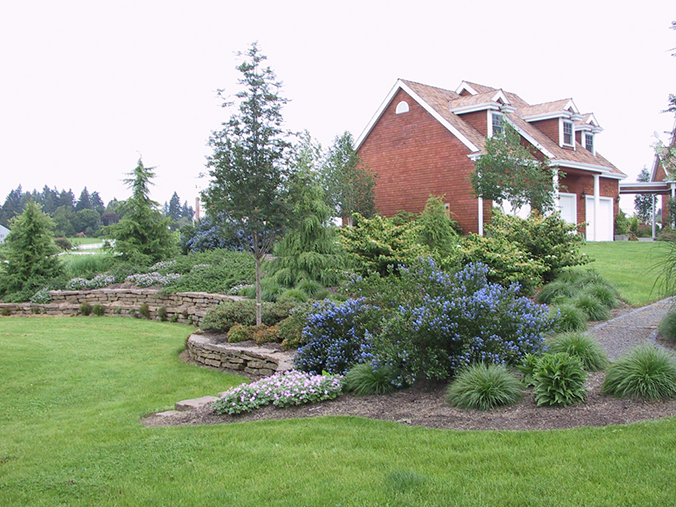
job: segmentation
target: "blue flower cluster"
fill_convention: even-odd
[[[365,298],[348,299],[343,304],[338,304],[327,299],[313,304],[315,311],[308,316],[303,332],[307,340],[307,344],[299,349],[294,360],[297,369],[313,374],[320,374],[324,371],[333,374],[345,374],[351,365],[371,359],[370,335],[366,327],[366,314],[376,308],[366,304]]]

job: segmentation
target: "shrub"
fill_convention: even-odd
[[[12,315],[12,311],[10,307],[3,307],[0,313],[3,317],[7,317]]]
[[[363,362],[370,357],[369,333],[365,325],[368,320],[367,315],[372,308],[367,305],[364,298],[350,299],[340,305],[329,300],[313,303],[313,312],[307,318],[307,325],[303,331],[307,338],[307,344],[299,349],[294,359],[295,367],[299,370],[318,375],[324,371],[336,374],[345,374],[352,364]]]
[[[97,316],[103,316],[105,312],[105,310],[103,306],[99,304],[95,304],[92,309],[92,313]]]
[[[658,329],[661,336],[668,340],[672,342],[676,342],[676,311],[670,310],[665,316],[661,322]]]
[[[192,292],[229,293],[233,287],[240,286],[253,282],[255,275],[254,263],[252,257],[245,253],[222,250],[215,250],[201,253],[195,252],[185,256],[180,256],[175,259],[175,264],[167,266],[161,265],[157,271],[166,275],[168,269],[183,276],[171,282],[165,288],[173,292]]]
[[[202,329],[215,332],[227,333],[232,326],[237,323],[245,325],[255,325],[256,307],[256,302],[252,300],[243,300],[235,301],[229,300],[221,303],[216,307],[208,310],[201,324]],[[274,325],[289,316],[291,309],[297,305],[297,302],[290,300],[283,300],[276,303],[263,302],[262,307],[262,323],[270,326]]]
[[[142,317],[146,319],[150,319],[150,309],[148,303],[142,303],[138,311],[141,316]]]
[[[227,333],[227,338],[229,343],[237,343],[245,341],[252,340],[254,335],[255,330],[254,326],[238,324],[234,324]]]
[[[611,315],[609,308],[602,303],[599,299],[592,295],[587,293],[581,293],[572,302],[576,307],[584,311],[585,313],[591,321],[601,321],[609,319]]]
[[[554,330],[558,333],[572,332],[586,330],[588,322],[588,316],[583,310],[569,303],[564,303],[552,308],[552,312],[558,312],[557,316],[554,317]]]
[[[80,314],[84,315],[85,316],[89,316],[92,312],[92,307],[88,302],[84,302],[80,304],[79,310]]]
[[[298,306],[292,309],[289,316],[281,321],[277,324],[278,330],[278,335],[284,349],[286,350],[299,347],[307,343],[307,338],[303,334],[303,330],[307,323],[308,316],[315,311],[314,305],[305,303]]]
[[[580,360],[566,353],[559,353],[551,354],[547,353],[542,356],[538,362],[533,375],[535,401],[537,405],[554,405],[567,406],[574,403],[584,401],[586,395],[585,382],[587,375]]]
[[[159,306],[157,313],[159,318],[161,322],[167,321],[167,312],[166,307],[162,306],[160,308]]]
[[[66,251],[72,250],[73,246],[71,242],[68,238],[62,237],[56,237],[58,238],[54,238],[54,242],[61,250]]]
[[[279,333],[279,329],[276,325],[270,326],[266,326],[264,323],[259,326],[255,326],[254,331],[253,339],[257,345],[261,345],[265,343],[274,343],[280,341]]]
[[[213,403],[212,407],[219,414],[235,415],[244,412],[248,412],[270,404],[280,407],[285,407],[334,399],[342,394],[341,377],[332,375],[313,375],[306,373],[292,370],[284,373],[279,373],[250,384],[241,384],[240,386],[231,388],[221,395],[220,399]]]
[[[157,272],[151,272],[149,273],[145,273],[135,274],[127,276],[125,280],[133,283],[140,287],[149,287],[157,285],[165,286],[180,278],[181,274],[175,273],[161,274]]]
[[[359,396],[374,394],[387,394],[395,390],[398,382],[399,373],[396,368],[389,366],[383,366],[379,367],[375,366],[370,363],[361,363],[355,365],[348,371],[343,380],[343,386],[346,391],[353,392]]]
[[[651,400],[670,398],[676,397],[676,363],[668,352],[651,346],[645,346],[634,349],[628,356],[619,359],[609,367],[603,385],[603,392],[614,396],[621,397],[639,398]]]
[[[493,364],[476,363],[461,370],[449,386],[447,392],[446,401],[453,406],[465,409],[488,410],[501,406],[517,403],[522,398],[522,389],[520,381],[504,367]]]
[[[601,371],[605,369],[609,363],[608,358],[604,350],[594,339],[587,335],[579,333],[568,333],[559,336],[549,345],[549,353],[555,353],[564,352],[581,360],[583,366],[586,371]]]
[[[307,301],[308,297],[302,290],[294,288],[295,289],[287,289],[279,296],[279,300],[289,299],[297,302],[302,303]]]
[[[48,303],[52,301],[52,297],[48,289],[44,288],[36,292],[29,300],[33,303],[40,304],[44,304]]]

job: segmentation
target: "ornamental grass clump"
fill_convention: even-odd
[[[235,415],[245,412],[250,412],[254,410],[271,404],[280,408],[335,399],[342,394],[342,377],[338,375],[314,375],[298,371],[292,370],[271,376],[249,384],[241,384],[240,386],[231,388],[221,395],[220,399],[213,403],[212,407],[219,414]]]
[[[558,333],[572,332],[586,330],[588,323],[588,317],[584,310],[581,309],[570,303],[563,303],[555,307],[552,307],[552,312],[555,323],[554,326],[554,330]]]
[[[549,352],[552,353],[564,352],[581,360],[585,370],[590,372],[601,371],[607,367],[609,362],[606,354],[602,347],[593,339],[587,335],[579,333],[569,333],[558,336],[549,346]]]
[[[381,366],[370,363],[360,363],[352,367],[345,376],[343,381],[343,385],[346,391],[353,392],[359,396],[374,394],[387,394],[393,392],[399,383],[399,372],[396,368],[386,365]]]
[[[493,364],[475,363],[461,370],[447,389],[446,401],[452,406],[464,409],[489,410],[501,406],[514,404],[522,399],[522,386],[519,380],[503,366]]]
[[[676,361],[667,351],[650,346],[644,346],[635,349],[627,356],[619,359],[609,367],[603,385],[603,393],[619,397],[638,398],[650,400],[676,398]]]
[[[661,322],[658,329],[661,336],[666,339],[672,342],[676,342],[676,311],[672,310],[667,313]]]
[[[553,354],[547,353],[542,355],[535,368],[533,374],[534,394],[536,405],[553,405],[564,406],[584,401],[586,394],[585,383],[587,376],[580,359],[563,352]]]
[[[609,319],[611,315],[609,308],[603,304],[603,302],[594,296],[588,293],[582,293],[573,299],[573,304],[578,308],[584,311],[587,315],[590,321],[603,321]]]

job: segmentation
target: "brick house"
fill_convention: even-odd
[[[378,175],[376,187],[376,204],[381,215],[391,216],[401,210],[421,212],[430,194],[445,195],[446,206],[465,232],[483,233],[483,224],[489,222],[492,203],[473,197],[468,177],[474,169],[474,162],[483,152],[486,139],[502,128],[503,122],[508,122],[520,133],[523,142],[533,146],[536,153],[548,158],[564,189],[556,197],[563,218],[572,223],[587,223],[582,229],[588,240],[613,240],[614,216],[618,213],[619,181],[627,177],[595,150],[595,136],[602,131],[593,114],[581,114],[571,98],[531,106],[515,94],[498,89],[463,81],[455,92],[404,80],[398,80],[354,146],[365,164]]]

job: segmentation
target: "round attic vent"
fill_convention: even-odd
[[[409,106],[407,102],[403,101],[402,101],[397,104],[396,109],[396,114],[401,114],[409,112]]]

